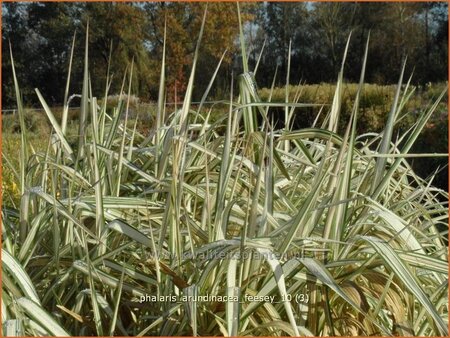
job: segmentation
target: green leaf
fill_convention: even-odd
[[[9,252],[2,248],[2,258],[3,268],[5,268],[8,273],[10,273],[14,280],[19,286],[22,291],[27,298],[33,301],[37,304],[40,304],[40,301],[36,291],[33,283],[28,275],[21,265]]]
[[[120,220],[116,219],[108,223],[107,227],[112,230],[116,231],[129,237],[139,243],[151,248],[151,239],[135,228],[131,226]]]
[[[55,336],[59,337],[72,336],[66,330],[62,328],[60,324],[46,311],[37,303],[27,298],[24,297],[17,300],[18,304],[25,313],[37,323],[41,326],[46,329],[49,336]]]
[[[361,236],[360,238],[369,243],[381,257],[382,257],[386,264],[397,277],[402,281],[405,286],[427,310],[428,312],[434,320],[439,330],[442,335],[448,335],[448,327],[432,303],[427,295],[420,286],[413,274],[408,267],[399,257],[389,244],[377,238],[370,236]]]

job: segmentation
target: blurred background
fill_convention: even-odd
[[[76,31],[76,44],[72,86],[76,90],[81,87],[81,70],[86,22],[90,19],[90,59],[91,79],[94,92],[103,90],[110,50],[113,56],[110,70],[120,78],[125,68],[134,56],[137,68],[133,92],[143,100],[156,99],[161,59],[165,17],[167,22],[167,86],[182,94],[186,82],[205,5],[204,3],[111,3],[50,3],[15,3],[2,3],[2,107],[9,107],[14,103],[8,41],[12,45],[18,76],[23,89],[24,101],[30,104],[37,103],[33,88],[38,87],[51,103],[62,103],[72,38]],[[352,32],[345,77],[349,82],[358,82],[362,56],[369,31],[371,35],[366,81],[370,83],[387,84],[397,83],[403,57],[408,56],[407,76],[414,70],[412,84],[423,84],[447,81],[448,39],[448,7],[446,2],[327,3],[323,2],[273,3],[255,3],[241,3],[250,65],[255,64],[264,42],[266,43],[257,74],[257,81],[260,87],[270,86],[277,66],[278,72],[276,83],[281,86],[286,82],[287,62],[290,42],[292,42],[290,82],[295,84],[302,80],[309,84],[335,82],[348,35]],[[196,94],[201,96],[223,52],[227,49],[219,79],[213,89],[216,96],[228,91],[231,69],[238,73],[240,65],[238,16],[235,3],[210,3],[201,51],[201,61],[198,67],[198,79]],[[121,80],[113,82],[112,92],[119,91]]]

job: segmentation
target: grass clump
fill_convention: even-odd
[[[360,111],[357,129],[357,133],[363,133],[367,131],[380,132],[382,131],[395,94],[396,85],[388,85],[365,84],[364,91],[361,96],[359,106]],[[311,85],[303,84],[297,86],[291,85],[288,86],[289,98],[290,102],[298,97],[298,101],[316,103],[319,107],[309,109],[297,112],[295,122],[296,128],[305,128],[310,126],[320,110],[322,105],[326,106],[332,101],[336,88],[335,84],[320,83]],[[405,104],[404,111],[409,113],[398,122],[398,127],[405,129],[409,128],[414,124],[415,120],[414,111],[416,115],[426,107],[430,101],[436,100],[445,88],[447,84],[443,83],[437,83],[432,85],[411,87],[414,92]],[[340,115],[343,120],[348,122],[351,115],[356,94],[358,90],[358,84],[352,83],[345,83],[343,85]],[[285,102],[286,87],[278,87],[276,88],[262,88],[259,92],[261,99],[265,101],[271,97],[272,102]],[[447,114],[447,95],[446,94],[436,110]],[[430,118],[430,122],[441,120],[439,112]],[[341,133],[345,132],[346,123],[342,123],[340,130]]]
[[[364,80],[364,68],[344,134],[338,134],[343,91],[343,70],[339,75],[331,105],[322,112],[326,117],[304,129],[275,128],[268,112],[281,107],[286,113],[285,127],[297,110],[315,107],[296,98],[279,103],[261,101],[243,49],[244,74],[237,78],[239,93],[231,92],[226,99],[227,114],[211,122],[212,109],[190,105],[201,38],[201,31],[183,104],[176,111],[165,105],[165,68],[164,59],[154,127],[144,134],[128,124],[130,108],[131,86],[134,68],[132,63],[122,83],[123,93],[110,113],[89,90],[87,43],[79,125],[76,143],[67,140],[67,103],[59,121],[37,91],[53,129],[44,151],[33,151],[25,128],[21,129],[19,164],[14,168],[20,180],[20,207],[3,206],[3,319],[5,331],[14,326],[20,335],[264,335],[447,335],[447,204],[438,201],[444,193],[416,175],[406,160],[413,144],[447,90],[419,116],[411,129],[396,140],[391,133],[411,94],[411,87],[397,87],[383,133],[356,134]],[[23,114],[18,83],[19,114]],[[187,297],[207,297],[198,303]]]

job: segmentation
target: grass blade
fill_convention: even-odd
[[[362,239],[370,244],[390,268],[393,273],[404,283],[405,287],[413,293],[418,300],[427,310],[434,320],[439,330],[442,335],[448,335],[448,328],[442,318],[437,311],[435,307],[431,302],[426,294],[420,286],[416,279],[407,266],[402,261],[391,247],[386,243],[377,238],[369,236],[361,236]]]
[[[18,305],[20,306],[22,310],[41,326],[47,330],[48,335],[64,337],[71,335],[56,322],[51,315],[50,315],[37,303],[27,298],[24,297],[17,300]]]

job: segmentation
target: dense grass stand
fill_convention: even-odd
[[[62,116],[57,119],[41,94],[35,90],[52,127],[45,151],[35,151],[27,131],[19,86],[14,72],[21,140],[17,148],[18,166],[9,167],[17,179],[20,201],[16,208],[5,203],[2,210],[3,241],[2,254],[3,283],[2,320],[6,335],[204,335],[295,335],[416,335],[421,336],[448,335],[447,256],[448,211],[445,193],[416,175],[405,158],[426,155],[408,153],[445,93],[446,87],[405,134],[395,135],[396,124],[410,113],[404,109],[414,89],[401,76],[382,132],[357,135],[367,50],[349,119],[343,125],[340,116],[343,93],[344,57],[331,104],[320,107],[322,117],[315,119],[310,128],[294,130],[290,126],[299,110],[318,106],[298,101],[301,95],[282,101],[260,100],[254,76],[258,69],[249,70],[242,30],[240,39],[244,73],[234,78],[230,95],[208,109],[205,102],[220,67],[220,62],[199,105],[191,105],[202,32],[202,26],[183,103],[173,112],[165,103],[165,60],[163,56],[156,116],[147,134],[137,131],[138,119],[129,127],[133,61],[124,76],[120,96],[112,112],[106,108],[111,77],[107,79],[103,100],[98,101],[90,89],[87,36],[79,123],[75,138],[68,140],[69,77]],[[275,125],[269,111],[282,108],[281,123]],[[214,109],[220,105],[226,113],[212,120]]]

